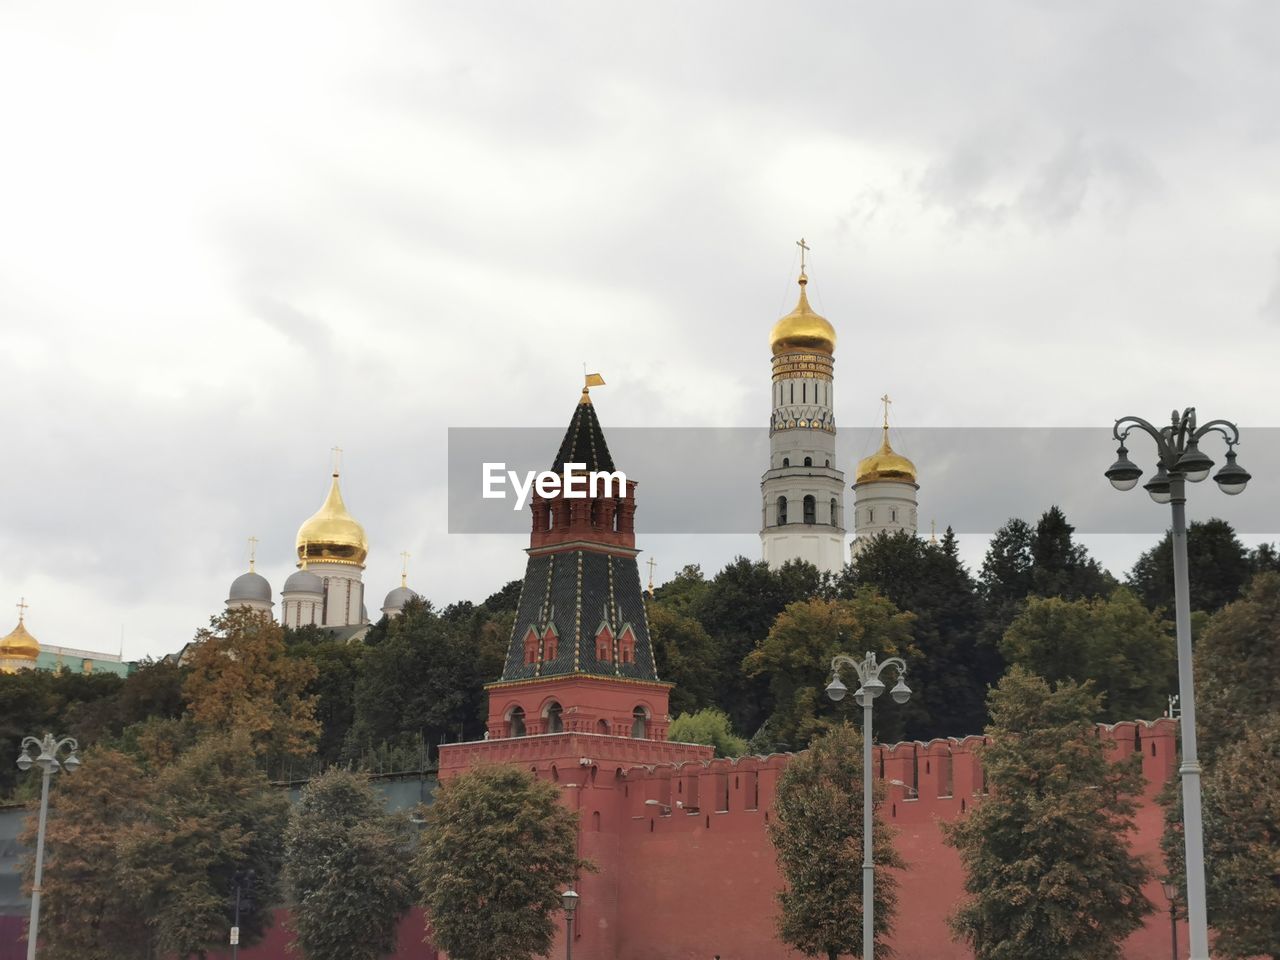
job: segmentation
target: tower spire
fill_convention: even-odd
[[[248,537],[249,549],[249,572],[254,572],[255,568],[256,552],[256,547],[259,541],[255,536]]]
[[[411,555],[408,551],[402,551],[400,555],[402,560],[402,574],[401,587],[407,587],[407,565]]]
[[[647,562],[649,573],[647,592],[651,598],[654,596],[654,569],[656,565],[656,558],[650,557]]]

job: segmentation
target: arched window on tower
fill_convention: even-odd
[[[785,496],[780,496],[777,501],[777,525],[783,525],[787,524],[787,501]]]
[[[546,733],[558,733],[563,732],[564,728],[563,723],[563,711],[561,705],[557,702],[553,701],[546,709]]]
[[[816,524],[816,498],[811,495],[806,495],[803,501],[803,522],[806,524]]]
[[[811,457],[804,457],[804,466],[809,467],[813,465]]]
[[[524,709],[518,706],[512,709],[509,716],[509,737],[522,737],[526,735],[525,720]]]
[[[831,526],[839,526],[838,507],[838,500],[834,496],[830,501],[830,514],[829,512]]]
[[[789,467],[789,459],[788,457],[784,457],[782,462],[782,466],[785,467]]]
[[[643,739],[647,737],[647,727],[648,713],[643,706],[636,706],[633,711],[633,723],[631,733],[631,737],[637,739]]]

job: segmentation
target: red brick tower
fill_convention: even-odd
[[[443,781],[479,763],[515,763],[562,785],[565,803],[579,813],[579,851],[600,869],[579,879],[580,905],[574,927],[574,954],[581,960],[611,960],[618,955],[619,833],[630,808],[626,769],[639,765],[710,760],[712,748],[666,741],[669,685],[657,677],[635,549],[635,482],[629,479],[609,490],[600,482],[582,498],[565,496],[564,483],[554,496],[531,500],[532,528],[525,578],[502,677],[489,685],[488,739],[440,748],[440,776]],[[588,391],[585,387],[551,469],[563,478],[570,464],[577,475],[616,471]]]

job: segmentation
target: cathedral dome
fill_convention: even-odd
[[[317,575],[306,569],[301,569],[290,575],[286,580],[282,590],[282,594],[294,594],[301,593],[319,595],[323,595],[323,580]]]
[[[410,588],[403,585],[393,589],[388,593],[382,607],[383,613],[400,612],[409,601],[418,598],[418,594]]]
[[[895,481],[915,484],[917,477],[915,466],[909,459],[893,451],[889,443],[887,426],[885,427],[881,446],[877,452],[859,461],[856,472],[855,484],[878,481]]]
[[[364,529],[347,511],[339,487],[338,474],[334,472],[328,494],[322,507],[299,528],[296,544],[298,558],[314,561],[342,562],[361,566],[368,554],[368,545]]]
[[[8,659],[13,660],[27,660],[33,662],[38,658],[40,651],[40,646],[38,642],[26,629],[22,617],[12,632],[0,640],[0,660]]]
[[[241,575],[234,580],[229,591],[228,602],[243,601],[260,601],[268,603],[272,603],[272,592],[269,582],[261,575],[251,570]]]
[[[823,317],[812,310],[807,300],[806,290],[807,276],[802,272],[799,277],[800,293],[799,300],[795,309],[776,323],[771,331],[770,340],[773,355],[796,351],[808,351],[833,355],[836,344],[836,334],[832,325]]]

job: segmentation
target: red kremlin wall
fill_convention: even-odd
[[[790,756],[711,760],[709,747],[581,733],[561,733],[443,746],[440,775],[443,782],[477,764],[517,763],[562,786],[564,802],[580,814],[580,855],[596,863],[599,872],[582,875],[573,954],[576,960],[712,960],[798,960],[800,955],[783,947],[775,938],[776,895],[780,882],[766,830],[778,777]],[[972,749],[982,737],[876,747],[874,774],[887,783],[883,809],[907,866],[899,875],[899,910],[892,943],[898,960],[969,960],[970,952],[952,940],[945,919],[962,893],[963,876],[957,853],[942,843],[940,822],[956,819],[983,798],[983,775]],[[1146,783],[1132,847],[1157,867],[1163,814],[1154,797],[1176,771],[1175,721],[1098,726],[1098,735],[1115,743],[1114,760],[1140,752]],[[1167,904],[1156,881],[1145,890],[1156,910],[1124,946],[1125,960],[1165,960],[1171,952]],[[424,939],[423,914],[414,910],[401,925],[397,960],[444,960]],[[240,951],[241,960],[283,960],[292,957],[286,912],[281,910],[265,943]],[[564,957],[563,934],[549,955]],[[1179,943],[1187,943],[1185,925],[1180,924]]]
[[[718,953],[724,960],[780,960],[800,957],[776,941],[776,895],[780,882],[766,830],[777,780],[789,757],[675,760],[662,755],[690,749],[686,745],[579,734],[556,734],[442,747],[440,776],[443,781],[478,763],[515,762],[562,786],[565,803],[580,813],[580,854],[598,865],[599,873],[583,875],[573,954],[576,960],[708,960]],[[952,940],[945,919],[962,893],[963,875],[957,853],[943,844],[939,823],[961,816],[984,795],[983,774],[973,750],[982,737],[876,747],[874,774],[887,783],[884,810],[907,866],[900,874],[899,914],[892,943],[899,960],[960,960],[972,954]],[[1098,735],[1114,742],[1113,760],[1140,752],[1146,783],[1132,847],[1158,867],[1162,812],[1154,797],[1176,770],[1175,721],[1098,726]],[[1157,910],[1124,947],[1127,960],[1166,960],[1171,949],[1167,904],[1156,881],[1145,891]],[[549,955],[563,956],[562,939]],[[644,756],[643,763],[628,763],[629,756]]]

